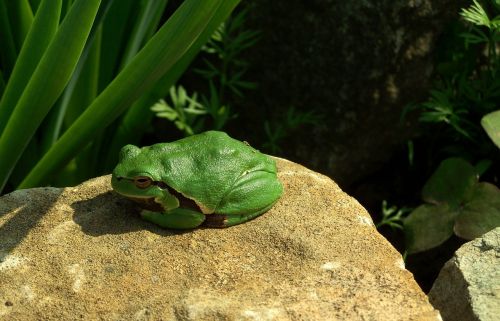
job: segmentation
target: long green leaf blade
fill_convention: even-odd
[[[152,20],[158,11],[163,9],[166,5],[167,0],[163,0],[159,1],[142,1],[140,5],[140,11],[138,17],[135,22],[134,28],[129,36],[129,41],[127,42],[127,46],[123,55],[121,65],[121,69],[135,56],[145,42],[146,36],[150,28],[150,24],[154,21]]]
[[[74,90],[71,92],[67,110],[64,116],[65,127],[68,128],[83,112],[93,101],[97,96],[100,61],[101,41],[101,31],[96,34],[96,40],[89,49],[89,51],[86,63],[83,67],[76,83]]]
[[[168,3],[168,0],[162,0],[162,3],[157,7],[157,11],[152,15],[150,16],[151,22],[149,23],[149,27],[145,34],[145,39],[150,39],[156,32],[159,29],[162,17],[165,11],[165,9]]]
[[[2,161],[0,168],[0,190],[2,190],[14,166],[36,130],[66,85],[76,65],[84,46],[101,0],[78,0],[72,6],[42,58],[19,101],[0,139],[0,153]]]
[[[136,143],[141,134],[149,124],[153,114],[149,109],[153,103],[165,96],[173,85],[187,68],[191,62],[198,53],[201,47],[206,43],[213,33],[229,15],[239,1],[228,1],[223,3],[217,12],[212,18],[207,27],[185,55],[172,67],[170,71],[161,78],[150,93],[135,102],[126,113],[114,136],[112,143],[108,148],[109,154],[107,155],[105,167],[109,169],[116,161],[119,149],[124,145],[128,143]]]
[[[18,100],[26,86],[47,47],[58,28],[62,3],[62,0],[44,0],[37,13],[31,29],[27,36],[11,75],[4,93],[0,101],[0,133],[2,133],[13,110]]]
[[[6,2],[8,10],[11,23],[11,28],[13,32],[15,44],[18,49],[22,47],[23,42],[31,27],[33,20],[33,13],[31,9],[31,6],[28,0],[8,0]]]
[[[105,89],[116,75],[120,61],[122,50],[125,45],[128,35],[127,31],[129,27],[128,25],[129,19],[136,5],[137,5],[135,0],[120,0],[113,3],[103,23],[101,51],[101,62],[99,78],[99,92]]]
[[[25,188],[38,185],[52,173],[66,163],[101,130],[108,125],[115,119],[137,98],[152,87],[189,49],[198,38],[222,3],[229,2],[236,4],[238,0],[186,0],[176,11],[165,24],[124,69],[55,144],[35,167],[20,185],[19,188]]]
[[[5,87],[6,86],[5,83],[3,74],[1,70],[0,71],[0,96],[4,93]],[[0,133],[1,135],[1,130]]]
[[[100,63],[101,39],[101,32],[96,34],[96,40],[94,42],[84,67],[69,101],[67,110],[64,121],[65,123],[65,128],[69,128],[74,122],[92,102],[97,96]],[[57,178],[62,182],[73,182],[69,184],[75,185],[88,177],[92,176],[95,165],[94,159],[98,159],[101,155],[94,153],[91,144],[80,152],[78,156],[74,161],[75,162],[74,171],[65,171],[66,177],[61,177],[62,175],[58,173]],[[66,179],[71,174],[71,179]],[[67,168],[72,166],[65,166]]]
[[[75,69],[56,106],[52,109],[44,122],[43,135],[41,143],[42,149],[44,153],[56,142],[60,135],[67,110],[78,82],[85,67],[86,68],[95,68],[96,66],[87,67],[88,63],[87,62],[90,51],[100,48],[100,36],[102,28],[102,21],[106,15],[114,1],[115,0],[103,0],[91,30],[86,44]],[[81,100],[78,104],[87,107],[92,101]],[[96,34],[99,34],[99,44],[96,44],[95,38]],[[93,86],[83,90],[89,89],[92,90]],[[96,97],[93,95],[92,100]]]
[[[33,12],[36,12],[41,2],[41,0],[29,0],[31,7]]]
[[[12,31],[10,25],[11,25],[8,12],[6,7],[5,2],[0,0],[0,60],[3,70],[4,75],[7,76],[9,75],[15,63],[17,55],[17,51],[16,49]]]

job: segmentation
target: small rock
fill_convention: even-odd
[[[465,244],[457,250],[453,258],[448,261],[442,269],[429,294],[429,298],[434,307],[440,310],[444,321],[497,321],[500,317],[500,226],[478,238]]]

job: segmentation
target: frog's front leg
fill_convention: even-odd
[[[160,226],[165,228],[180,229],[191,229],[197,227],[203,223],[205,219],[205,215],[197,211],[179,207],[180,203],[178,199],[173,195],[169,193],[168,189],[163,189],[155,198],[155,202],[163,208],[162,212],[146,210],[141,211],[142,218]]]
[[[203,223],[205,219],[205,215],[199,212],[193,210],[181,208],[177,208],[166,212],[157,212],[146,210],[141,211],[142,218],[160,226],[165,228],[180,229],[191,229],[197,227]]]

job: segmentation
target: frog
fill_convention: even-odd
[[[278,180],[276,163],[274,159],[252,147],[248,143],[232,138],[223,131],[207,131],[171,142],[154,144],[150,146],[140,147],[128,144],[121,148],[118,162],[112,173],[111,184],[115,192],[140,204],[142,218],[163,228],[172,229],[193,229],[200,226],[215,227],[228,227],[243,223],[255,218],[271,209],[283,194],[283,184]]]

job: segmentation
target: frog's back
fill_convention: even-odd
[[[229,137],[226,133],[215,131],[210,131],[192,136],[171,143],[152,145],[151,149],[161,149],[159,156],[164,171],[162,179],[169,185],[186,196],[205,205],[209,211],[214,209],[225,194],[242,174],[246,172],[261,171],[276,173],[276,166],[274,160],[256,150],[247,144]]]

